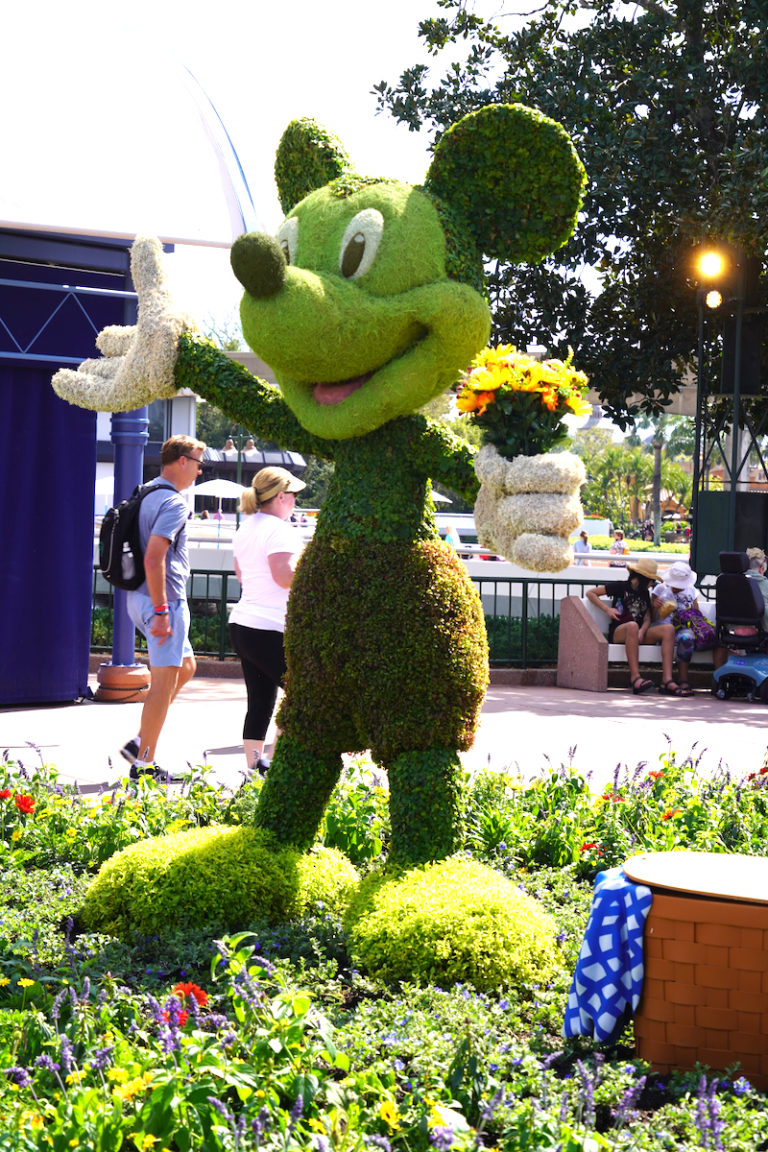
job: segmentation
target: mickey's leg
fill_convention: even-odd
[[[426,749],[400,753],[387,765],[390,790],[390,809],[392,830],[389,862],[401,866],[407,866],[445,858],[462,848],[464,833],[464,805],[463,768],[457,751],[445,748]]]
[[[256,826],[272,832],[280,843],[295,845],[304,850],[309,848],[314,841],[330,796],[342,770],[342,761],[340,753],[320,754],[308,750],[292,737],[283,732],[277,740],[274,755],[261,792],[254,820]]]

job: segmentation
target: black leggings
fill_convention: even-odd
[[[282,684],[286,669],[283,633],[279,631],[253,628],[230,622],[229,627],[233,649],[240,658],[247,691],[247,709],[243,730],[243,739],[254,740],[265,740],[274,708],[278,689]]]

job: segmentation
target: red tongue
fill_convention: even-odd
[[[370,374],[336,383],[316,383],[313,388],[313,397],[317,404],[324,405],[333,405],[338,404],[360,388],[365,381],[369,378]]]

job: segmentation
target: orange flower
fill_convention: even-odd
[[[682,810],[678,809],[670,809],[665,812],[662,817],[662,820],[666,821],[672,819],[678,815],[682,814]]]
[[[551,388],[546,388],[542,390],[542,401],[549,411],[555,411],[558,406],[558,396],[556,390]]]
[[[476,397],[478,414],[482,415],[486,410],[489,405],[495,402],[495,393],[490,391],[485,391],[478,393]]]
[[[34,811],[35,805],[35,800],[29,795],[20,793],[15,795],[14,800],[15,805],[19,812],[26,814],[30,814]]]
[[[178,995],[183,996],[188,999],[194,998],[198,1005],[203,1006],[207,1005],[209,1000],[208,994],[201,988],[197,985],[191,982],[180,982],[174,987],[173,991]]]

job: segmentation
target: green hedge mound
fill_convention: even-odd
[[[170,928],[204,928],[219,932],[241,929],[256,919],[280,924],[324,909],[343,913],[359,884],[359,874],[345,856],[336,850],[317,847],[307,853],[276,844],[269,834],[250,827],[211,827],[188,830],[139,842],[117,853],[104,864],[87,891],[80,919],[84,928],[120,936],[136,933],[156,935]]]
[[[364,881],[346,916],[351,958],[360,969],[387,982],[435,983],[446,988],[457,982],[468,983],[481,991],[548,981],[560,965],[556,923],[533,898],[521,892],[509,879],[477,862],[460,856],[392,875],[375,875]]]

